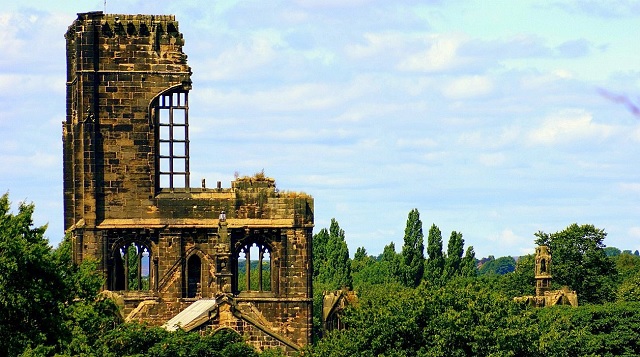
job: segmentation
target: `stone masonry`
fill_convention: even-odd
[[[216,299],[216,308],[208,322],[200,327],[202,333],[231,327],[258,348],[276,346],[292,352],[311,342],[312,310],[311,240],[313,225],[313,198],[303,193],[285,193],[277,191],[274,180],[259,173],[252,177],[241,177],[232,182],[231,188],[207,188],[204,182],[192,188],[189,168],[188,95],[191,88],[191,70],[182,49],[184,40],[173,15],[116,15],[92,12],[79,14],[67,31],[67,111],[63,129],[64,161],[64,227],[73,240],[73,260],[96,259],[106,280],[104,291],[121,302],[124,315],[130,320],[139,320],[161,325],[199,299]]]

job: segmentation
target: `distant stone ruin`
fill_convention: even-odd
[[[67,113],[63,124],[64,166],[64,228],[72,238],[74,262],[95,258],[106,280],[105,293],[119,301],[126,319],[143,321],[172,330],[178,328],[203,332],[232,329],[258,348],[279,347],[291,354],[312,341],[312,260],[313,198],[303,193],[284,193],[276,190],[275,181],[261,173],[251,177],[239,177],[231,183],[231,188],[207,187],[204,181],[197,188],[191,185],[189,139],[189,93],[191,89],[191,69],[182,50],[184,40],[173,15],[118,15],[91,12],[79,14],[67,31]]]
[[[566,286],[559,290],[551,290],[551,283],[552,279],[551,270],[551,254],[547,246],[537,246],[535,254],[535,268],[536,292],[536,296],[529,296],[517,297],[513,300],[517,302],[527,303],[537,307],[541,307],[559,305],[565,305],[578,306],[578,301],[576,292],[571,290]]]
[[[323,291],[323,298],[322,321],[323,332],[326,333],[335,330],[342,330],[346,328],[346,326],[343,320],[343,315],[344,311],[348,306],[352,306],[357,303],[358,299],[356,292],[348,290],[337,290],[335,291]]]

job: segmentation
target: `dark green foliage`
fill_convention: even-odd
[[[629,252],[626,252],[612,258],[614,262],[619,275],[619,280],[623,281],[639,273],[640,273],[640,257]]]
[[[313,235],[312,241],[313,247],[312,246],[313,254],[313,275],[314,279],[324,270],[324,266],[327,260],[327,247],[329,239],[329,232],[326,228],[322,228],[317,234]]]
[[[615,300],[614,286],[617,275],[616,268],[611,259],[606,256],[603,241],[607,235],[604,231],[591,225],[578,225],[574,223],[562,231],[550,234],[542,232],[536,233],[536,244],[549,246],[552,256],[552,274],[556,285],[566,285],[575,290],[581,302],[596,303],[601,303]]]
[[[323,284],[329,289],[352,288],[351,265],[348,248],[345,239],[345,234],[335,219],[332,219],[328,237],[326,237],[326,229],[321,230],[314,238],[314,269],[317,265],[318,272],[314,272],[315,282]],[[319,254],[316,258],[315,253]]]
[[[448,278],[452,278],[460,275],[460,265],[462,261],[462,257],[464,250],[464,241],[462,237],[462,233],[459,233],[453,230],[448,242],[447,255],[445,262],[445,276]]]
[[[424,284],[416,289],[406,288],[391,284],[375,287],[368,291],[362,293],[358,308],[350,309],[346,322],[352,327],[345,331],[332,333],[313,348],[312,356],[450,356],[487,355],[498,353],[524,355],[533,347],[527,329],[515,330],[517,326],[527,319],[529,315],[520,316],[521,307],[514,305],[511,301],[494,293],[472,279],[453,281],[441,288],[428,288]]]
[[[372,257],[368,256],[366,249],[363,247],[359,247],[356,251],[354,258],[351,262],[351,271],[353,275],[354,275],[360,272],[365,268],[370,265],[375,263],[375,261]]]
[[[513,273],[502,276],[497,275],[475,278],[455,278],[442,287],[422,285],[415,289],[403,287],[398,284],[372,286],[366,291],[361,292],[359,306],[349,309],[346,318],[350,328],[344,331],[334,331],[307,351],[307,355],[316,356],[536,356],[635,356],[640,354],[640,303],[623,303],[581,306],[576,308],[561,306],[534,308],[514,303],[512,299],[500,292],[500,281]]]
[[[29,345],[54,345],[60,336],[64,335],[63,310],[63,302],[67,301],[67,289],[55,261],[47,241],[44,237],[45,227],[33,227],[32,215],[34,210],[34,205],[21,203],[17,214],[10,213],[10,205],[8,194],[0,196],[0,355],[9,356],[16,355]]]
[[[640,271],[622,281],[618,288],[617,293],[617,300],[625,302],[640,302]]]
[[[401,254],[402,258],[401,274],[403,285],[411,287],[415,287],[421,282],[424,272],[424,237],[422,229],[422,223],[417,209],[412,209],[409,214],[406,225],[404,237],[404,243]]]
[[[587,305],[576,308],[565,306],[557,306],[552,308],[540,309],[537,313],[539,324],[539,349],[547,356],[640,356],[640,303],[617,303],[617,304]]]
[[[313,299],[314,303],[313,308],[313,334],[316,339],[321,336],[322,326],[322,300],[323,292],[347,288],[351,288],[353,284],[351,272],[351,262],[349,258],[349,253],[345,238],[345,233],[339,226],[338,222],[332,218],[330,229],[323,229],[317,234],[313,236],[313,264],[314,268],[313,287],[314,292]]]
[[[499,284],[499,288],[506,296],[511,297],[534,295],[535,293],[535,278],[534,274],[535,260],[535,256],[531,253],[530,255],[520,256],[516,263],[516,266],[514,271],[503,276],[498,280]]]
[[[425,269],[425,279],[431,283],[440,282],[444,270],[445,262],[443,247],[442,235],[440,229],[433,223],[428,234],[428,243],[427,248],[428,258]]]
[[[260,276],[258,272],[259,260],[253,260],[252,258],[250,265],[250,280],[251,290],[258,291],[260,286],[258,281]],[[262,287],[264,291],[271,291],[271,277],[270,273],[271,266],[270,261],[266,260],[262,262]],[[239,260],[238,263],[238,290],[241,291],[247,290],[246,283],[246,260]]]
[[[475,277],[477,274],[477,262],[475,256],[475,252],[473,246],[469,246],[466,251],[465,255],[462,259],[460,269],[460,275],[463,277]]]
[[[605,247],[604,250],[605,254],[609,257],[614,257],[619,255],[623,252],[620,251],[620,249],[613,247]]]
[[[380,265],[382,270],[384,274],[385,282],[396,282],[400,281],[401,275],[401,256],[395,251],[395,243],[391,242],[383,248],[383,252],[379,260]]]
[[[362,289],[367,289],[370,285],[374,285],[392,283],[396,283],[400,281],[400,267],[401,259],[400,255],[395,252],[395,246],[392,242],[384,248],[383,252],[377,259],[370,256],[363,257],[357,253],[352,263],[352,266],[358,266],[357,270],[352,268],[354,289],[358,291]]]
[[[515,271],[516,266],[516,262],[514,258],[510,256],[501,257],[495,260],[491,255],[490,259],[481,266],[478,271],[478,275],[503,275]]]
[[[96,354],[103,356],[137,356],[170,357],[174,356],[231,357],[258,356],[257,352],[243,341],[242,337],[235,332],[227,329],[221,330],[214,334],[202,334],[185,332],[181,330],[170,332],[158,327],[150,327],[145,325],[133,323],[128,323],[121,325],[107,333],[96,342]]]

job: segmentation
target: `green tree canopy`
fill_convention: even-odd
[[[579,225],[574,223],[562,231],[550,234],[541,231],[536,234],[536,244],[549,246],[552,256],[552,272],[554,284],[567,285],[576,291],[581,302],[600,303],[615,300],[614,286],[617,275],[616,267],[606,255],[603,242],[607,235],[604,230],[599,229],[592,225]]]
[[[322,228],[318,233],[313,235],[312,241],[313,259],[313,277],[316,278],[320,273],[326,269],[325,266],[327,263],[327,247],[329,239],[329,232],[326,228]]]
[[[340,227],[336,219],[332,219],[328,237],[326,237],[326,229],[321,230],[314,238],[314,243],[318,242],[318,245],[324,245],[324,249],[321,247],[316,248],[314,244],[314,252],[319,252],[318,256],[314,256],[314,266],[318,265],[318,271],[316,277],[316,282],[322,284],[325,289],[339,289],[352,287],[351,266],[349,255],[348,247],[345,240],[345,233]]]
[[[452,231],[451,235],[448,242],[447,252],[447,256],[445,260],[445,275],[449,278],[460,275],[460,267],[464,250],[464,241],[462,237],[462,233]]]
[[[466,251],[465,255],[462,259],[460,269],[460,275],[464,277],[475,277],[477,274],[477,262],[475,256],[475,252],[473,246],[469,246]]]
[[[510,256],[506,256],[495,259],[491,259],[483,264],[479,269],[478,272],[479,275],[503,275],[515,271],[516,266],[516,262],[514,258]]]
[[[34,205],[21,203],[15,215],[10,212],[10,205],[8,194],[0,196],[0,355],[9,356],[17,355],[28,345],[53,345],[64,332],[62,304],[68,291],[52,254],[52,250],[44,236],[46,227],[33,227],[32,215],[34,210]]]
[[[440,282],[444,271],[445,261],[443,250],[443,244],[441,230],[433,223],[428,232],[428,242],[427,249],[428,257],[425,268],[425,279],[433,284]]]
[[[404,242],[401,253],[402,257],[402,264],[401,268],[402,272],[402,281],[405,286],[414,287],[418,286],[422,279],[424,272],[424,237],[422,227],[422,222],[420,219],[418,209],[412,209],[409,213],[406,225],[404,237]]]

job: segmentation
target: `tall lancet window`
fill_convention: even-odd
[[[159,188],[189,188],[189,148],[188,125],[188,93],[185,91],[174,91],[158,96],[155,108],[155,115],[157,126],[157,172],[159,184]]]

